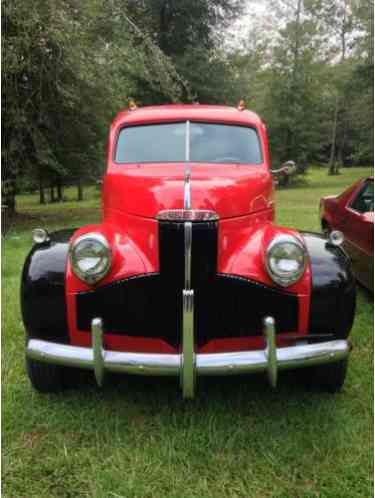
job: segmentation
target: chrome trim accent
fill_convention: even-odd
[[[192,222],[184,222],[184,247],[185,269],[185,273],[184,286],[185,290],[191,290],[191,269],[192,247]]]
[[[265,266],[268,273],[272,280],[276,283],[283,287],[287,287],[297,282],[301,278],[304,273],[306,269],[307,263],[307,252],[306,248],[300,240],[293,236],[288,234],[282,234],[280,235],[276,235],[272,241],[269,244],[266,250],[265,259]],[[274,273],[269,263],[270,253],[275,246],[283,244],[283,243],[287,243],[292,244],[299,248],[302,252],[304,260],[303,261],[303,266],[299,270],[293,277],[280,276],[279,274]]]
[[[328,236],[328,240],[330,244],[336,246],[340,246],[344,243],[345,239],[344,235],[341,231],[337,230],[334,230],[330,232]]]
[[[131,353],[111,351],[103,351],[103,358],[104,370],[109,371],[140,375],[153,375],[180,376],[182,354]],[[347,357],[351,349],[350,342],[346,340],[335,340],[326,342],[286,347],[276,349],[277,366],[279,370],[311,366],[339,361]],[[223,353],[196,354],[196,375],[211,375],[242,374],[268,371],[268,359],[264,350]],[[61,344],[35,339],[30,339],[27,344],[26,353],[29,358],[39,361],[49,363],[94,370],[94,356],[92,348],[88,348]]]
[[[191,171],[189,167],[188,166],[185,170],[184,187],[184,210],[190,210],[191,208]]]
[[[181,367],[181,386],[184,399],[191,399],[194,397],[195,379],[195,362],[194,339],[194,290],[191,289],[191,281],[192,235],[192,222],[184,222],[184,255],[185,259],[184,266],[185,272],[184,279],[182,321],[182,344]]]
[[[160,221],[217,221],[219,218],[218,214],[213,211],[208,210],[190,209],[172,209],[170,210],[162,210],[157,214],[156,219]]]
[[[188,119],[186,122],[185,147],[185,160],[186,162],[190,161],[190,122]]]
[[[276,169],[270,169],[271,174],[276,175],[280,174],[281,173],[291,174],[295,173],[296,169],[297,169],[296,166],[295,162],[291,160],[288,160],[282,164],[280,168]]]
[[[185,210],[191,209],[191,169],[189,164],[190,158],[190,121],[186,121],[186,125],[185,148],[185,161],[184,184],[184,202],[183,206]]]
[[[194,291],[185,289],[183,292],[183,319],[182,326],[183,332],[181,362],[181,386],[184,399],[191,399],[194,397],[195,383],[195,369],[196,363],[194,347]]]
[[[103,338],[103,329],[102,320],[99,318],[94,318],[91,323],[92,343],[93,350],[94,370],[95,377],[98,385],[100,388],[103,384],[104,376],[104,361]]]
[[[268,378],[271,386],[276,389],[277,383],[277,363],[276,340],[275,325],[275,321],[273,317],[266,317],[264,320],[264,333],[266,344],[265,354],[268,362],[267,369]]]
[[[110,245],[106,238],[102,234],[95,232],[90,232],[81,235],[75,239],[72,243],[69,248],[69,256],[72,268],[73,273],[80,279],[86,283],[90,285],[95,284],[106,276],[111,267],[112,261],[112,250]],[[101,272],[94,274],[83,272],[76,266],[74,258],[74,252],[76,248],[81,242],[87,240],[91,240],[100,243],[104,247],[107,252],[107,262],[105,266]]]
[[[350,345],[348,341],[344,340],[337,340],[329,342],[294,346],[276,349],[277,367],[280,370],[297,368],[335,362],[347,357],[350,351]],[[197,374],[200,375],[246,374],[254,372],[263,372],[268,371],[268,359],[264,350],[259,350],[255,351],[248,351],[228,353],[196,354]]]
[[[135,375],[178,376],[180,371],[181,355],[177,354],[132,353],[103,350],[104,366],[106,371],[135,374]],[[92,348],[67,345],[34,339],[29,339],[27,346],[26,353],[29,358],[43,362],[72,367],[94,370],[94,353]]]
[[[190,160],[190,122],[188,119],[186,122],[185,147],[185,162],[191,161]]]

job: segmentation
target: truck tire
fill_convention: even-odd
[[[323,234],[328,238],[329,235],[332,230],[327,221],[323,219],[321,223],[322,231]]]
[[[348,362],[348,358],[337,362],[318,366],[307,369],[306,373],[309,384],[313,387],[316,387],[326,392],[335,393],[341,391],[344,384],[347,372]]]
[[[60,391],[65,387],[64,376],[64,367],[57,365],[49,364],[26,358],[26,365],[27,373],[33,387],[38,391],[42,393],[55,393]]]

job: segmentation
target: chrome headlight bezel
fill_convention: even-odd
[[[70,261],[73,273],[82,281],[90,285],[95,284],[104,278],[108,273],[111,267],[112,261],[112,252],[108,241],[101,233],[91,232],[80,236],[70,245],[69,253]],[[103,256],[100,265],[95,265],[94,269],[84,270],[78,265],[77,252],[82,244],[87,243],[87,242],[95,244],[101,248]]]
[[[276,236],[272,241],[271,241],[266,250],[265,263],[266,268],[269,275],[274,282],[283,287],[287,287],[292,285],[298,281],[303,275],[306,269],[307,261],[307,252],[305,247],[296,237],[286,234]],[[275,249],[284,245],[291,245],[299,254],[299,265],[296,270],[288,272],[277,271],[275,266],[271,261],[272,256]]]

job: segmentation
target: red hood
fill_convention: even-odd
[[[193,209],[209,209],[214,211],[222,218],[237,217],[272,207],[273,203],[272,193],[273,191],[271,174],[266,166],[262,165],[247,166],[245,165],[193,163],[191,167],[191,203]],[[119,165],[112,165],[105,176],[104,185],[104,210],[113,210],[154,219],[160,210],[183,208],[185,167],[183,163],[169,163],[167,164]]]

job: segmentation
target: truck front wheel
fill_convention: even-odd
[[[344,384],[347,372],[348,362],[348,358],[337,362],[321,365],[311,368],[307,370],[309,384],[313,387],[316,387],[328,392],[335,393],[340,391]]]
[[[49,364],[26,358],[26,365],[27,373],[33,387],[38,391],[42,393],[55,393],[61,391],[65,385],[64,378],[65,368],[58,365]]]

